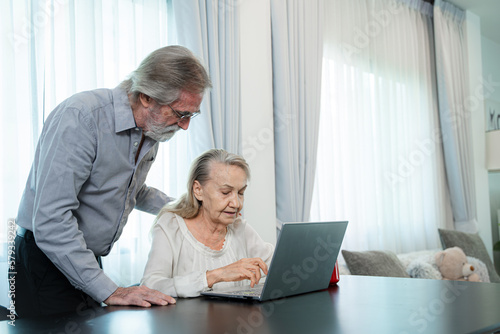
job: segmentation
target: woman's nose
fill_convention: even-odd
[[[231,206],[235,207],[239,207],[241,204],[241,202],[238,195],[236,194],[232,196],[230,202]]]

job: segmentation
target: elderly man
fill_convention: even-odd
[[[100,89],[79,93],[62,102],[47,118],[37,146],[34,160],[20,205],[17,219],[18,233],[16,240],[16,288],[15,301],[16,311],[20,317],[75,311],[98,306],[103,302],[108,305],[134,305],[147,307],[153,304],[164,305],[175,302],[174,298],[144,287],[118,287],[99,267],[100,256],[107,255],[120,236],[133,207],[156,215],[171,199],[161,191],[145,185],[145,179],[157,153],[159,142],[168,140],[181,128],[187,131],[191,118],[198,114],[204,93],[210,86],[210,80],[204,68],[188,49],[178,46],[168,46],[152,52],[129,77],[114,89]]]

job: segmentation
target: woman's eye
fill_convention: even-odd
[[[222,191],[223,195],[227,195],[231,192],[223,192]]]

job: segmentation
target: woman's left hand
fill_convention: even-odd
[[[238,281],[245,279],[249,279],[251,282],[251,287],[258,283],[261,277],[261,269],[267,276],[268,268],[264,261],[260,258],[244,258],[229,265],[206,272],[208,285],[211,288],[214,284],[219,282]]]

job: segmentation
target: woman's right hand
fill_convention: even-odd
[[[266,263],[260,258],[243,258],[238,261],[226,266],[206,272],[207,277],[208,287],[212,287],[215,283],[222,282],[240,281],[246,279],[251,280],[251,287],[258,283],[261,277],[261,269],[267,276],[268,270]]]

